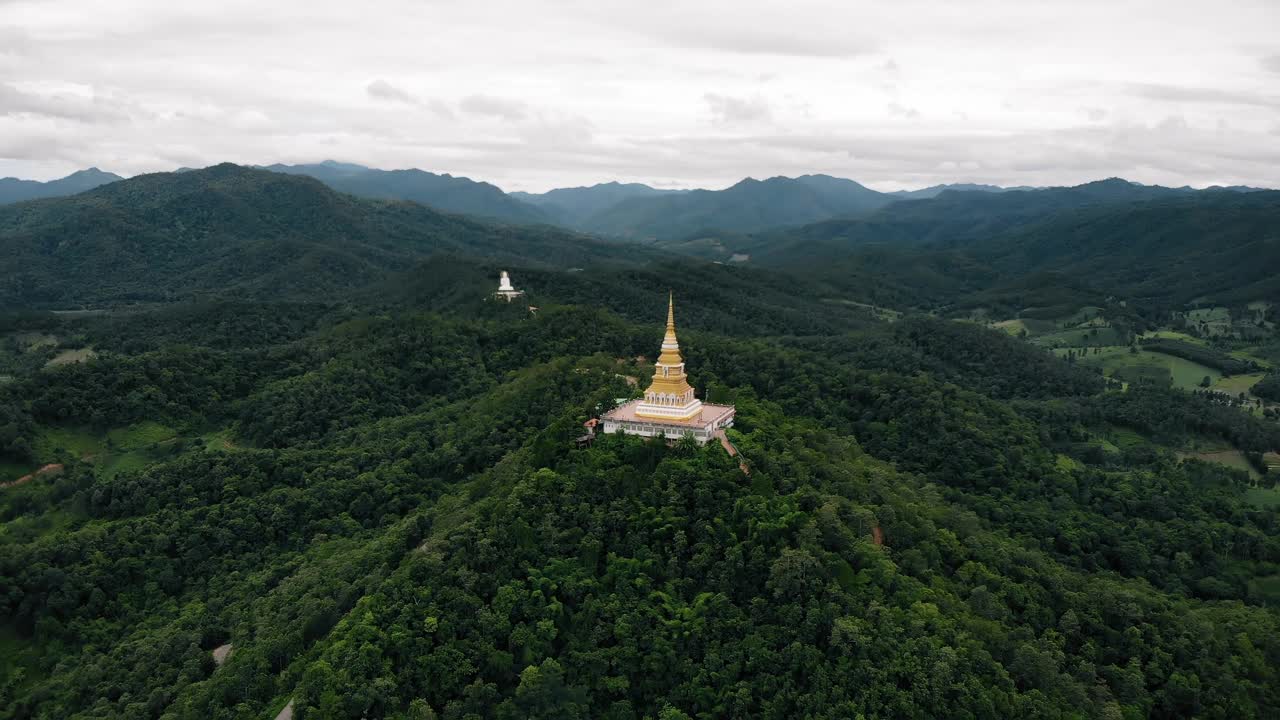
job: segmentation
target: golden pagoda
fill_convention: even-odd
[[[669,301],[666,331],[652,381],[644,396],[644,401],[638,404],[635,412],[638,417],[673,419],[688,419],[700,413],[702,402],[695,398],[693,388],[688,384],[684,361],[680,353],[675,328],[673,295],[669,295]]]
[[[605,414],[601,419],[605,432],[622,432],[650,437],[661,435],[676,438],[689,435],[702,444],[707,442],[722,429],[732,425],[735,411],[733,406],[704,403],[696,398],[694,389],[689,384],[675,329],[673,296],[669,295],[666,330],[652,380],[642,399],[630,401]]]

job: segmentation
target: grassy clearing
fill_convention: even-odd
[[[201,435],[199,439],[203,442],[206,450],[215,451],[223,451],[232,450],[237,447],[233,439],[233,435],[230,428],[225,429]]]
[[[1186,455],[1208,462],[1215,463],[1247,472],[1252,480],[1258,480],[1262,478],[1261,474],[1252,466],[1241,451],[1237,449],[1230,449],[1207,452],[1202,452]]]
[[[154,461],[150,455],[144,452],[127,452],[129,453],[114,454],[104,457],[100,466],[100,471],[102,476],[109,479],[122,472],[133,472],[142,470]]]
[[[1090,322],[1099,319],[1104,312],[1104,308],[1096,306],[1083,306],[1070,316],[1064,318],[1059,322],[1078,323],[1076,324]]]
[[[1152,378],[1163,377],[1166,371],[1174,387],[1187,390],[1200,388],[1204,377],[1209,376],[1211,385],[1223,379],[1220,371],[1182,358],[1142,350],[1132,354],[1127,346],[1112,346],[1092,349],[1086,354],[1078,357],[1077,362],[1082,365],[1101,367],[1106,376],[1132,381],[1139,377]],[[1054,351],[1061,357],[1066,357],[1068,350],[1062,347]]]
[[[0,525],[0,540],[11,543],[29,542],[45,535],[58,531],[71,529],[83,522],[86,517],[68,510],[51,510],[40,514],[19,516]]]
[[[97,355],[91,348],[80,348],[82,349],[66,350],[60,352],[46,363],[46,367],[52,367],[82,362],[91,359]]]
[[[1125,449],[1144,444],[1147,442],[1145,438],[1135,431],[1128,428],[1118,427],[1113,427],[1110,433],[1110,441],[1119,449]]]
[[[1212,323],[1231,322],[1231,317],[1229,309],[1221,306],[1206,308],[1199,308],[1187,311],[1186,314],[1187,319],[1199,323]]]
[[[1144,333],[1139,337],[1142,339],[1164,339],[1177,340],[1199,345],[1206,346],[1207,342],[1203,339],[1182,332],[1170,330],[1156,330]]]
[[[13,336],[22,352],[31,352],[40,350],[44,348],[55,347],[58,343],[57,337],[49,334],[38,332],[26,332],[22,333],[18,333]]]
[[[1252,349],[1246,350],[1235,350],[1227,353],[1230,357],[1241,360],[1255,362],[1265,368],[1270,368],[1274,366],[1275,362],[1264,357],[1263,354],[1254,354],[1258,351]]]
[[[1229,309],[1224,307],[1214,307],[1210,308],[1202,308],[1188,311],[1185,315],[1188,322],[1199,326],[1203,332],[1213,335],[1222,335],[1231,333],[1233,328],[1232,320]]]
[[[1255,374],[1239,375],[1220,378],[1212,387],[1213,390],[1227,393],[1233,395],[1237,395],[1241,393],[1249,393],[1253,386],[1259,382],[1265,375],[1265,373],[1253,373]]]
[[[102,438],[91,432],[81,429],[62,427],[44,427],[39,432],[33,445],[37,459],[44,462],[51,462],[58,458],[69,455],[80,459],[98,455],[105,451],[105,444]]]
[[[124,450],[134,450],[174,439],[178,434],[175,429],[152,421],[143,421],[127,427],[112,430],[107,433],[107,439],[112,447]]]
[[[1024,320],[1020,318],[1015,318],[994,323],[993,327],[1014,336],[1018,336],[1024,332],[1029,335],[1031,332],[1028,328]]]
[[[1035,337],[1032,342],[1040,346],[1054,348],[1079,347],[1118,346],[1123,339],[1114,328],[1106,327],[1091,327],[1081,328],[1074,328],[1041,334]]]
[[[1248,488],[1245,494],[1245,499],[1249,502],[1255,505],[1266,508],[1275,508],[1280,507],[1280,489],[1273,487],[1267,488],[1255,486]]]

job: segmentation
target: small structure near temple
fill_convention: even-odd
[[[495,294],[495,298],[502,299],[509,302],[516,298],[523,296],[525,292],[514,289],[507,270],[502,270],[500,276],[500,282],[498,290]]]
[[[651,385],[646,391],[643,399],[627,402],[606,413],[601,419],[604,433],[621,432],[649,437],[663,436],[672,440],[691,435],[699,444],[705,444],[715,437],[717,431],[733,426],[735,406],[704,403],[697,399],[693,388],[688,384],[684,361],[680,352],[675,330],[673,298],[669,297],[667,327]]]

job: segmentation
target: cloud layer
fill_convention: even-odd
[[[332,158],[383,167],[418,167],[488,180],[508,189],[536,190],[616,179],[672,187],[724,187],[743,177],[825,171],[887,190],[946,182],[1064,184],[1117,175],[1147,183],[1280,185],[1280,59],[1272,36],[1280,11],[1274,0],[1227,0],[1210,8],[1192,0],[1121,0],[826,2],[556,0],[550,3],[385,1],[374,12],[342,2],[225,0],[214,5],[136,0],[5,0],[0,20],[0,174],[47,179],[92,165],[127,174],[230,161],[247,163],[306,162]]]

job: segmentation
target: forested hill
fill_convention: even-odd
[[[241,297],[319,299],[384,280],[389,272],[405,270],[429,255],[444,252],[465,252],[468,256],[547,267],[565,268],[595,261],[644,262],[645,252],[603,244],[570,232],[546,227],[516,228],[438,212],[412,202],[363,200],[333,191],[316,180],[225,164],[197,171],[146,175],[103,186],[77,196],[0,207],[0,306],[54,306],[168,300],[206,293]]]
[[[581,228],[587,219],[610,208],[627,199],[679,194],[688,191],[659,189],[638,183],[628,183],[608,182],[586,187],[558,188],[542,193],[511,192],[509,196],[538,207],[548,214],[554,222],[565,226]]]
[[[866,245],[916,246],[940,243],[965,244],[1037,223],[1058,213],[1090,207],[1122,206],[1149,201],[1180,198],[1195,199],[1221,195],[1237,196],[1245,193],[1218,189],[1203,191],[1139,185],[1116,178],[1071,187],[1057,187],[998,192],[956,186],[930,195],[890,194],[896,201],[877,210],[842,218],[831,218],[798,227],[751,234],[709,231],[708,236],[723,238],[722,260],[730,253],[750,253],[756,262],[766,263],[817,250],[833,252]],[[663,244],[677,251],[683,249],[680,240]],[[706,246],[691,243],[692,252]]]
[[[312,177],[339,191],[365,198],[414,201],[444,212],[464,214],[510,222],[545,223],[553,220],[553,216],[542,211],[537,207],[505,193],[494,185],[448,174],[436,174],[417,169],[381,170],[348,163],[326,161],[318,164],[289,165],[276,164],[263,168],[270,171]]]
[[[865,220],[823,224],[754,239],[736,249],[751,254],[751,264],[806,272],[838,284],[841,277],[872,273],[884,284],[897,286],[924,306],[967,301],[976,295],[1022,284],[1029,278],[1055,278],[1056,290],[1074,286],[1091,288],[1095,299],[1110,296],[1175,308],[1196,298],[1225,303],[1280,297],[1280,192],[1173,191],[1139,202],[1086,201],[1090,195],[1073,194],[1076,205],[1047,191],[1009,193],[946,193],[933,200],[900,202]],[[1011,196],[1038,196],[1048,201],[1010,200]]]
[[[1246,473],[1177,456],[1187,444],[1214,440],[1256,453],[1280,445],[1280,428],[1208,399],[1137,383],[1126,393],[1025,343],[976,326],[923,317],[804,336],[737,335],[733,308],[698,312],[677,301],[682,343],[699,396],[736,402],[739,420],[730,434],[751,474],[720,449],[609,436],[576,448],[582,422],[647,379],[662,334],[663,292],[654,289],[630,321],[589,304],[522,306],[491,302],[440,317],[401,306],[371,314],[343,304],[211,303],[101,316],[9,317],[3,349],[32,334],[95,347],[95,359],[41,370],[12,356],[0,392],[0,468],[16,476],[61,463],[0,494],[0,718],[271,718],[289,701],[297,718],[481,718],[1218,717],[1271,718],[1280,710],[1280,520],[1275,505],[1258,503]],[[784,326],[791,311],[759,305],[761,327]]]
[[[105,184],[121,180],[120,176],[94,168],[78,171],[66,177],[45,182],[12,178],[0,178],[0,205],[38,199],[73,195]]]
[[[679,240],[703,231],[756,232],[779,226],[800,225],[841,215],[882,207],[894,201],[894,197],[871,190],[853,181],[822,175],[808,175],[797,178],[775,177],[761,181],[749,177],[724,190],[696,190],[685,193],[627,198],[582,220],[580,226],[591,232],[639,241]]]

